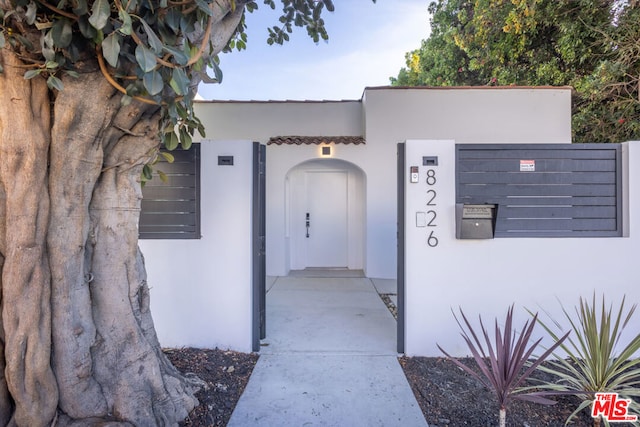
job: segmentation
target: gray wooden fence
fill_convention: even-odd
[[[458,144],[456,148],[456,203],[467,204],[497,204],[495,237],[609,237],[622,235],[621,180],[621,148],[619,144]]]

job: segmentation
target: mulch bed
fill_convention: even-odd
[[[476,427],[498,426],[498,408],[494,395],[474,378],[460,369],[452,362],[444,358],[404,357],[399,360],[430,427],[463,426]],[[559,403],[549,406],[515,400],[507,407],[507,425],[516,427],[553,426],[564,426],[567,418],[579,406],[580,400],[574,396],[553,397]],[[575,426],[589,426],[594,423],[588,411],[584,411],[569,424]],[[466,359],[462,361],[468,366],[473,366],[473,361]],[[541,377],[542,373],[536,372],[535,376]]]
[[[402,357],[399,361],[430,427],[486,427],[498,425],[498,408],[493,394],[472,377],[444,358]],[[183,348],[165,350],[168,357],[182,373],[194,373],[208,385],[196,395],[201,403],[181,425],[194,427],[225,426],[229,419],[258,359],[258,355],[230,351]],[[559,402],[551,407],[515,400],[507,410],[507,425],[511,427],[561,427],[580,402],[576,397],[564,396],[553,399]],[[569,425],[584,427],[594,425],[588,411],[584,411]],[[629,427],[630,423],[619,423],[615,427]]]
[[[201,427],[226,426],[239,398],[244,390],[258,358],[257,354],[248,354],[231,351],[188,348],[165,349],[165,354],[179,371],[183,373],[194,373],[207,385],[195,395],[201,404],[193,410],[181,426]]]

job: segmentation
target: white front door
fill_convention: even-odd
[[[348,171],[325,171],[319,170],[317,171],[307,171],[305,175],[307,202],[307,208],[305,215],[308,222],[307,232],[305,237],[307,254],[306,267],[348,267],[348,215],[347,211],[348,201]]]

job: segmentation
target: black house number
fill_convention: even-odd
[[[429,207],[436,207],[437,205],[436,201],[437,193],[435,189],[429,189],[427,192],[427,201],[426,205]],[[437,215],[435,208],[427,211],[427,227],[437,227],[436,221]],[[437,184],[436,171],[433,169],[428,169],[427,171],[426,184],[431,187]],[[430,229],[427,239],[427,243],[429,247],[436,247],[439,242],[434,229]]]

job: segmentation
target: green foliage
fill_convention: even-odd
[[[198,62],[205,51],[208,40],[200,41],[193,36],[197,25],[205,29],[210,23],[214,2],[201,2],[194,8],[194,2],[170,2],[166,0],[130,0],[123,2],[116,0],[104,0],[67,2],[63,1],[55,5],[43,1],[15,0],[11,11],[6,11],[0,28],[4,38],[15,51],[35,65],[25,72],[25,78],[45,77],[50,90],[64,90],[59,73],[74,73],[88,60],[97,59],[105,78],[126,95],[122,102],[130,102],[133,98],[162,106],[162,130],[171,125],[174,135],[188,135],[182,145],[187,145],[196,130],[203,132],[200,122],[193,116],[192,105],[195,92],[188,85],[207,65]],[[31,41],[40,39],[41,52],[34,48]],[[160,134],[165,145],[170,135],[165,131]]]
[[[449,354],[438,345],[445,356],[466,372],[478,380],[486,387],[494,392],[501,411],[505,412],[512,398],[543,404],[554,404],[555,402],[535,393],[523,393],[519,388],[523,383],[544,360],[561,344],[568,334],[558,338],[557,342],[536,359],[532,360],[532,356],[541,339],[529,345],[536,322],[537,315],[530,321],[526,321],[519,336],[513,326],[513,304],[508,310],[504,325],[504,335],[496,319],[495,324],[495,339],[493,344],[487,330],[479,316],[480,330],[478,334],[460,308],[460,313],[465,325],[453,314],[461,330],[461,334],[467,345],[480,372],[480,374]],[[480,332],[483,338],[484,343],[479,339]]]
[[[327,41],[328,36],[322,16],[323,9],[333,12],[335,8],[332,0],[282,0],[282,14],[279,20],[281,25],[268,28],[269,36],[266,42],[271,45],[275,43],[280,44],[289,40],[289,34],[292,33],[294,25],[298,27],[306,27],[309,36],[316,44],[321,39]],[[276,5],[274,0],[264,0],[264,3],[275,10]]]
[[[145,183],[151,180],[153,177],[154,171],[164,184],[168,182],[168,176],[161,170],[156,168],[156,165],[164,162],[169,163],[173,163],[175,159],[173,155],[165,150],[159,150],[154,153],[151,159],[148,163],[144,165],[143,170],[141,176],[141,183],[144,188]]]
[[[623,398],[633,400],[629,408],[634,414],[640,414],[640,405],[637,400],[640,396],[640,359],[633,357],[640,349],[640,332],[633,336],[623,349],[618,348],[625,329],[629,325],[636,308],[636,303],[626,310],[624,297],[614,313],[611,305],[607,308],[604,295],[600,304],[596,303],[595,293],[590,303],[581,297],[579,306],[575,310],[575,317],[562,307],[563,312],[572,329],[574,338],[570,338],[559,346],[568,357],[550,361],[548,365],[538,367],[543,371],[554,374],[559,380],[544,384],[541,388],[553,392],[572,393],[580,396],[584,400],[567,420],[567,424],[580,411],[591,406],[596,392],[616,392]],[[559,342],[562,329],[559,323],[552,319],[550,324],[537,319],[553,339]]]
[[[204,137],[204,127],[193,111],[196,82],[219,83],[222,79],[222,72],[210,44],[209,35],[212,30],[214,15],[234,13],[238,8],[254,11],[259,7],[254,0],[62,0],[54,5],[46,0],[8,0],[9,9],[0,9],[0,46],[10,47],[33,67],[25,71],[25,78],[46,78],[48,87],[53,91],[64,90],[60,73],[76,75],[81,67],[97,62],[105,78],[124,95],[122,101],[128,103],[135,100],[158,105],[161,109],[160,138],[166,149],[174,149],[179,145],[188,149],[197,130]],[[269,43],[282,43],[289,39],[293,26],[305,27],[310,37],[317,41],[328,37],[322,17],[324,10],[333,11],[334,6],[331,0],[280,0],[283,10],[279,21],[281,25],[270,30]],[[245,49],[247,41],[246,25],[243,17],[231,38],[226,49]],[[275,0],[266,0],[265,4],[275,9]],[[214,71],[212,76],[207,75],[207,71]]]
[[[421,48],[406,55],[406,67],[401,70],[397,78],[391,78],[392,84],[401,86],[528,85],[573,86],[573,138],[575,142],[616,142],[640,138],[640,96],[638,91],[640,83],[640,3],[611,0],[439,0],[428,6],[432,15],[430,36],[422,42]]]

